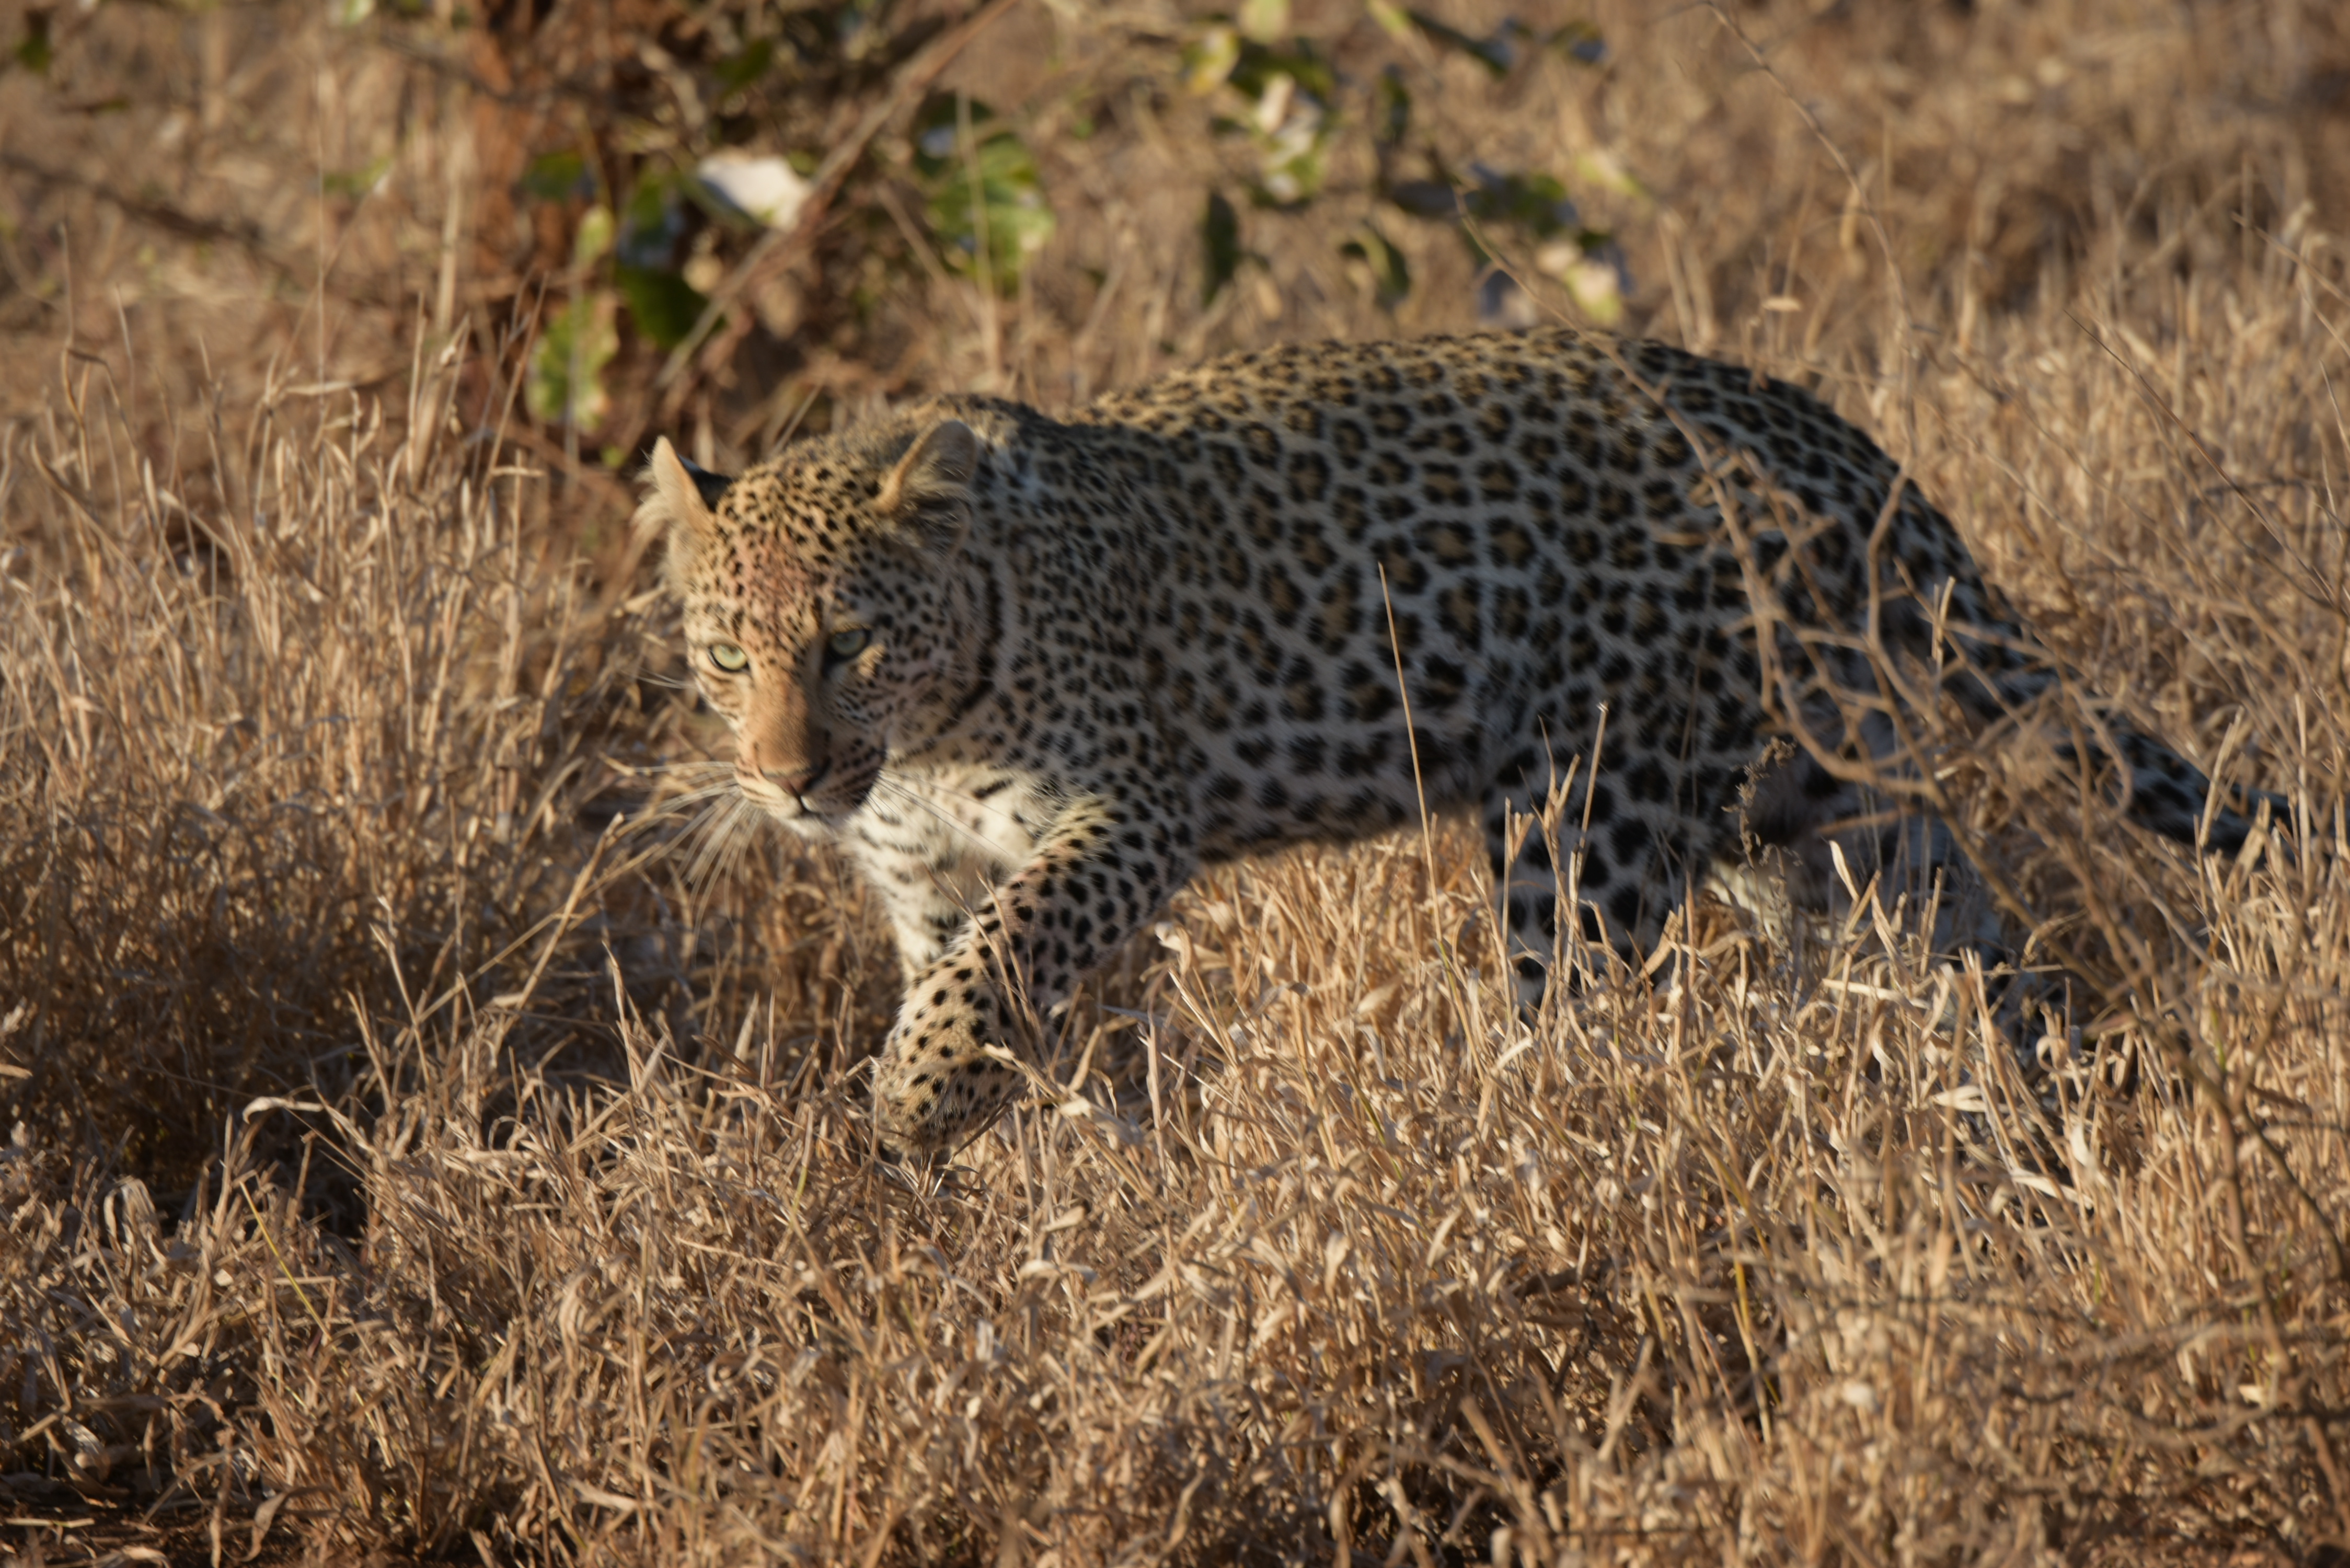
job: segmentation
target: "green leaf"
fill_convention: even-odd
[[[13,52],[13,57],[18,65],[36,75],[46,75],[56,56],[50,28],[50,9],[44,7],[26,11],[24,36]]]
[[[582,217],[575,235],[572,264],[577,271],[583,273],[596,263],[610,247],[615,227],[613,215],[608,208],[598,205],[589,209]]]
[[[713,68],[713,75],[720,88],[721,99],[754,83],[771,68],[775,58],[775,47],[771,39],[755,39],[739,51],[720,60]]]
[[[1575,159],[1575,172],[1580,183],[1617,194],[1650,200],[1652,195],[1643,183],[1624,166],[1620,159],[1608,151],[1580,152]]]
[[[1341,254],[1363,265],[1375,286],[1379,306],[1390,310],[1409,294],[1411,285],[1409,265],[1403,254],[1372,223],[1365,223],[1356,235],[1339,246]]]
[[[1465,193],[1464,203],[1470,214],[1482,223],[1504,223],[1518,226],[1538,239],[1547,239],[1574,227],[1578,222],[1575,206],[1568,198],[1562,183],[1549,175],[1517,172],[1501,174],[1481,168],[1475,170],[1478,186]]]
[[[537,200],[560,201],[593,195],[596,182],[584,157],[577,151],[566,151],[546,154],[533,160],[525,168],[519,182],[524,193]]]
[[[1248,37],[1262,43],[1269,43],[1289,29],[1291,0],[1242,0],[1237,20],[1240,32]]]
[[[379,187],[391,165],[391,158],[384,156],[358,170],[328,171],[321,177],[321,188],[325,193],[350,199],[364,198]]]
[[[1376,144],[1384,149],[1392,149],[1400,145],[1408,135],[1413,101],[1397,67],[1391,64],[1383,72],[1376,87],[1376,114],[1374,134]]]
[[[1256,145],[1260,167],[1253,195],[1262,204],[1290,208],[1317,194],[1326,178],[1327,151],[1336,125],[1328,107],[1335,99],[1336,81],[1333,67],[1304,39],[1278,50],[1252,39],[1237,42],[1237,57],[1222,72],[1221,84],[1249,102],[1246,116],[1219,115],[1211,122],[1221,134],[1244,130]],[[1230,35],[1228,27],[1202,36]]]
[[[1326,174],[1327,126],[1319,116],[1304,122],[1293,116],[1283,132],[1262,140],[1260,175],[1253,195],[1263,204],[1284,208],[1298,206],[1319,193]]]
[[[600,424],[609,409],[609,399],[600,376],[618,350],[614,295],[600,289],[577,297],[547,322],[532,353],[525,384],[525,400],[531,412],[542,421],[591,429]]]
[[[1336,77],[1334,67],[1305,39],[1295,39],[1289,47],[1276,49],[1252,40],[1243,42],[1228,77],[1229,84],[1253,100],[1261,102],[1273,88],[1275,78],[1288,77],[1296,90],[1325,106],[1336,100]]]
[[[967,100],[960,117],[955,99],[946,97],[918,119],[915,165],[926,186],[930,225],[947,266],[974,276],[987,275],[998,290],[1010,293],[1019,275],[1056,231],[1056,217],[1045,197],[1034,155],[1014,131],[996,125],[985,107]]]
[[[685,230],[680,180],[667,169],[649,168],[642,173],[628,195],[619,238],[618,259],[621,264],[639,267],[665,268],[671,264],[675,244]]]
[[[1583,313],[1600,327],[1613,327],[1625,313],[1618,269],[1599,256],[1586,254],[1560,268],[1555,273]]]
[[[1326,153],[1334,127],[1321,102],[1295,88],[1286,77],[1277,76],[1270,80],[1253,128],[1259,156],[1258,200],[1277,206],[1294,206],[1317,195],[1325,179]]]
[[[1517,38],[1524,30],[1513,20],[1505,20],[1491,36],[1481,39],[1458,30],[1418,10],[1409,12],[1409,21],[1431,40],[1440,46],[1470,56],[1497,78],[1506,76],[1517,60]]]
[[[1201,227],[1203,255],[1202,306],[1211,303],[1234,276],[1241,258],[1236,212],[1230,202],[1219,192],[1210,192]]]
[[[1376,23],[1399,42],[1409,42],[1415,29],[1411,16],[1405,8],[1390,0],[1367,0],[1367,8]]]
[[[693,328],[708,301],[674,269],[622,265],[615,266],[614,280],[638,328],[663,350],[673,348]]]
[[[1181,54],[1186,88],[1201,96],[1226,83],[1241,57],[1242,41],[1237,30],[1228,26],[1211,26],[1185,46]]]

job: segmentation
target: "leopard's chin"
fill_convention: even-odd
[[[831,781],[810,803],[816,812],[836,827],[844,824],[865,805],[876,788],[882,772],[882,763],[878,758],[870,762],[858,764],[835,782]]]
[[[837,824],[824,815],[800,808],[795,803],[775,804],[761,802],[760,805],[768,816],[787,830],[803,838],[820,843],[828,843],[837,836]]]

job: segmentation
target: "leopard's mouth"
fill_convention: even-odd
[[[863,806],[877,784],[883,767],[879,759],[837,763],[806,792],[795,795],[758,776],[738,773],[736,782],[743,797],[787,827],[804,833],[827,833],[837,829]]]

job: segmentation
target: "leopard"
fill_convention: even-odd
[[[924,1161],[962,1146],[1022,1096],[1055,1009],[1207,866],[1302,842],[1361,840],[1452,809],[1480,815],[1514,981],[1531,1007],[1550,988],[1607,982],[1568,949],[1638,964],[1698,888],[1750,877],[1760,854],[1821,885],[1864,792],[1901,782],[1900,747],[1930,708],[1981,733],[2040,712],[2064,671],[1986,580],[1958,530],[1873,439],[1802,387],[1672,346],[1561,327],[1520,332],[1284,346],[1219,358],[1055,416],[1002,396],[936,394],[789,445],[731,477],[653,446],[639,524],[667,537],[665,571],[700,693],[733,732],[739,797],[793,834],[838,846],[879,898],[894,931],[905,991],[873,1070],[871,1107],[883,1153]],[[2144,829],[2210,853],[2234,853],[2282,801],[2250,790],[2226,794],[2178,752],[2109,712],[2060,743]]]

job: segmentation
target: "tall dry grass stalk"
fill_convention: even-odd
[[[98,289],[9,317],[14,417],[0,434],[0,1501],[19,1561],[130,1551],[217,1563],[259,1552],[564,1563],[2338,1563],[2349,1549],[2350,889],[2344,887],[2345,280],[2324,123],[2286,113],[2340,38],[2322,6],[2158,16],[2080,0],[2062,6],[1737,14],[1600,10],[1618,66],[1487,86],[1454,57],[1413,79],[1461,158],[1548,145],[1642,170],[1658,203],[1594,195],[1650,282],[1634,319],[1804,379],[1897,451],[2095,692],[2220,772],[2293,797],[2292,850],[2206,864],[2125,828],[2020,749],[1952,757],[1946,784],[1993,873],[2083,969],[2011,1046],[1984,976],[1930,960],[1909,920],[1866,915],[1787,952],[1711,907],[1678,926],[1684,984],[1617,987],[1521,1023],[1503,984],[1476,849],[1461,826],[1212,872],[1070,1009],[1039,1072],[1047,1094],[927,1184],[875,1163],[854,1064],[887,1023],[889,945],[831,861],[725,838],[689,878],[706,725],[671,680],[664,620],[615,534],[587,569],[574,545],[622,504],[511,439],[513,344],[423,350],[359,396],[326,329],[365,301],[298,313],[182,250],[97,321]],[[1052,401],[1233,340],[1384,329],[1322,232],[1253,216],[1263,277],[1199,310],[1189,265],[1206,142],[1180,102],[1045,153],[1068,240],[987,335],[968,286],[938,277],[884,313],[899,361],[806,370],[848,405],[889,385],[995,380]],[[375,101],[391,67],[305,30],[205,81],[217,107],[310,59],[317,103]],[[383,200],[436,235],[463,189],[462,114],[428,94]],[[1396,326],[1462,326],[1471,298],[1455,236],[1398,232],[1426,286]],[[1042,96],[1131,71],[1141,12],[1077,25]],[[215,320],[261,320],[213,383],[165,306],[200,275]],[[399,227],[355,223],[340,263],[399,283]],[[144,102],[41,155],[104,161]],[[154,47],[213,48],[253,18],[220,12]],[[766,416],[717,399],[701,415],[722,448]],[[135,54],[138,17],[109,6],[91,26]],[[320,250],[290,201],[278,256]],[[420,342],[371,316],[351,342]]]

